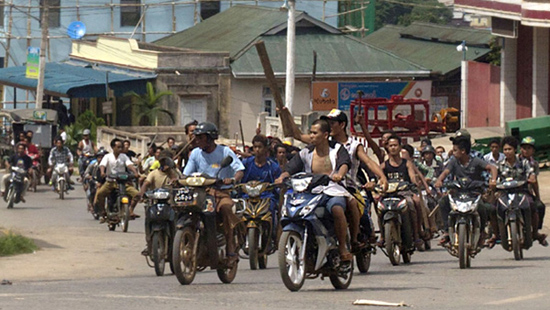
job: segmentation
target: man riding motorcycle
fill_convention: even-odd
[[[56,137],[54,141],[56,147],[51,149],[48,161],[49,167],[46,172],[50,180],[50,186],[51,184],[51,175],[54,168],[56,164],[67,164],[69,173],[69,179],[68,181],[69,189],[74,189],[71,184],[72,184],[70,178],[74,171],[73,164],[73,156],[71,152],[68,148],[63,145],[64,143],[62,137]]]
[[[96,154],[96,158],[92,160],[86,169],[83,175],[83,182],[85,191],[89,190],[88,189],[90,180],[94,178],[98,181],[97,188],[101,185],[99,182],[102,182],[99,168],[99,165],[103,158],[108,152],[104,148],[100,148]],[[90,204],[88,208],[90,212],[93,212],[93,206]]]
[[[22,168],[27,172],[32,166],[32,161],[30,157],[25,154],[26,149],[23,143],[19,142],[16,146],[16,154],[12,155],[6,163],[6,171],[10,171],[11,166],[16,166]],[[4,196],[10,179],[10,173],[6,173],[2,178],[2,181],[0,187],[1,195]],[[25,195],[29,185],[29,181],[28,177],[24,177],[24,184],[20,199],[23,203],[25,202],[24,195]]]
[[[516,154],[518,143],[517,139],[511,135],[503,138],[501,143],[504,156],[504,158],[497,163],[499,176],[502,182],[508,178],[518,181],[526,181],[530,184],[536,183],[536,179],[535,168],[531,166],[530,162],[527,158],[523,158]],[[528,193],[527,197],[531,211],[532,219],[532,235],[534,240],[538,240],[541,245],[548,246],[548,242],[546,239],[547,235],[538,233],[539,226],[538,223],[540,219],[534,201],[535,197]]]
[[[83,132],[83,139],[78,143],[77,150],[77,156],[79,157],[78,162],[79,172],[81,176],[83,176],[85,171],[85,169],[84,164],[85,160],[84,156],[90,154],[88,155],[93,155],[97,152],[97,148],[95,144],[90,139],[90,133],[91,133],[89,129],[85,129]]]
[[[244,167],[233,151],[229,147],[216,144],[215,141],[218,137],[218,130],[216,126],[209,122],[201,122],[194,130],[196,148],[191,153],[184,169],[183,175],[188,176],[197,172],[206,174],[212,177],[217,176],[227,185],[240,182],[243,176]],[[232,210],[233,202],[227,190],[221,189],[209,188],[209,194],[215,197],[216,201],[216,210],[223,223],[225,239],[226,239],[227,264],[231,265],[239,260],[235,249],[235,241],[233,237],[233,227],[239,220]],[[220,164],[226,156],[231,156],[233,160],[229,167],[220,170]]]
[[[457,178],[467,178],[476,181],[484,181],[483,171],[489,171],[491,176],[489,186],[492,190],[496,187],[497,171],[496,167],[471,154],[471,144],[469,136],[459,136],[453,139],[453,157],[436,181],[435,186],[437,189],[441,188],[446,177],[450,174]],[[448,220],[451,209],[450,203],[448,195],[445,195],[439,202],[440,211],[444,226],[445,233],[440,241],[440,245],[443,245],[450,240],[448,234]],[[483,231],[489,215],[493,209],[490,204],[481,202],[478,211],[481,222],[481,231]],[[496,241],[496,235],[489,240],[489,246],[492,247]],[[480,237],[480,242],[484,239]]]
[[[256,135],[252,140],[254,155],[243,160],[243,164],[245,168],[243,178],[241,179],[241,183],[246,183],[250,181],[256,181],[272,183],[281,175],[281,169],[277,162],[268,157],[269,153],[268,140],[264,135]],[[271,198],[270,210],[272,215],[272,222],[274,228],[277,224],[277,211],[279,200],[279,195],[273,192],[266,191],[262,193],[261,198]],[[276,229],[273,229],[272,241],[276,241]]]
[[[156,189],[172,185],[171,184],[178,179],[178,175],[176,171],[176,167],[174,161],[169,157],[163,157],[159,159],[160,165],[159,169],[157,169],[149,173],[147,177],[143,183],[138,194],[135,198],[136,201],[140,200],[148,190]],[[151,239],[151,234],[149,230],[149,226],[147,222],[147,216],[146,219],[145,228],[146,244],[147,244],[146,248],[142,251],[142,255],[149,256],[150,251]]]
[[[389,181],[403,181],[414,184],[418,186],[421,184],[421,180],[417,176],[414,164],[411,160],[404,159],[401,155],[401,138],[396,135],[388,136],[386,148],[389,158],[389,159],[382,163],[381,168]],[[423,249],[424,243],[420,238],[421,226],[419,214],[422,214],[422,208],[419,196],[410,191],[403,193],[409,202],[409,205],[414,207],[409,208],[411,215],[411,222],[413,229],[414,244],[419,250]],[[379,241],[379,246],[384,245],[385,241],[382,235]]]
[[[122,141],[116,137],[110,144],[113,152],[105,155],[99,165],[101,177],[106,179],[106,181],[97,191],[95,201],[96,205],[100,211],[102,216],[99,223],[103,223],[106,221],[105,204],[105,199],[119,186],[114,180],[108,177],[109,176],[118,173],[122,173],[129,169],[135,176],[139,175],[131,160],[126,155],[122,153],[123,148]],[[126,193],[133,199],[139,193],[130,183],[126,183]],[[133,218],[138,217],[132,213],[129,215]]]
[[[286,169],[276,181],[276,183],[282,183],[283,180],[291,175],[301,172],[330,175],[332,181],[325,187],[323,192],[327,211],[331,214],[334,220],[335,233],[339,244],[340,257],[343,262],[347,263],[351,262],[353,256],[346,247],[347,227],[348,227],[345,214],[347,202],[346,198],[351,196],[346,189],[337,183],[344,179],[351,165],[351,161],[348,153],[343,145],[333,141],[329,141],[330,127],[328,121],[319,119],[311,124],[310,133],[310,138],[312,145],[303,149],[296,155],[291,160],[287,165]]]

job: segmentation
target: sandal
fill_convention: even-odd
[[[421,252],[425,251],[424,241],[422,239],[418,239],[414,241],[414,245],[416,249],[417,250]]]
[[[537,234],[539,235],[535,238],[538,240],[539,244],[545,247],[547,247],[549,244],[547,240],[546,241],[547,235],[545,234]]]
[[[140,215],[134,214],[130,214],[130,219],[134,220],[135,219],[140,218]]]
[[[352,242],[351,247],[351,253],[355,254],[359,253],[362,249],[366,247],[366,244],[362,242],[354,241],[356,242]]]
[[[446,244],[450,242],[450,238],[448,234],[444,234],[440,240],[439,241],[438,245],[441,246],[445,246]]]
[[[385,247],[385,241],[384,239],[380,239],[380,240],[376,242],[376,246],[380,247],[381,248]]]
[[[351,262],[353,258],[353,254],[348,252],[349,253],[344,254],[340,254],[340,258],[343,263],[347,262]]]
[[[491,238],[487,239],[485,243],[485,247],[486,247],[490,249],[491,249],[495,246],[497,241],[497,238],[494,234]]]

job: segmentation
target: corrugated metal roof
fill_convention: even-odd
[[[446,74],[459,68],[463,57],[463,53],[456,50],[457,43],[445,43],[434,41],[430,41],[412,38],[403,38],[400,33],[410,32],[419,35],[424,24],[414,24],[408,27],[401,27],[392,25],[388,25],[366,37],[361,40],[378,47],[389,51],[402,58],[418,64],[432,71]],[[450,36],[447,31],[439,33],[449,40],[451,38],[457,42],[464,40],[469,44],[468,38],[472,38],[472,42],[481,42],[480,38],[481,36],[470,34],[466,31],[462,31],[452,27],[447,27],[456,31],[457,35]],[[475,60],[481,58],[491,51],[489,48],[485,48],[469,46],[466,55],[466,60]],[[424,35],[428,34],[435,35],[435,33],[429,31],[434,27],[424,27],[425,30]],[[463,37],[457,34],[465,34]],[[440,25],[438,28],[444,27]]]
[[[348,35],[320,34],[296,35],[296,75],[310,76],[313,68],[313,51],[317,51],[317,76],[359,76],[363,77],[406,76],[429,76],[429,71],[418,65],[398,57],[390,53],[360,41]],[[265,43],[275,75],[284,75],[286,66],[286,36],[261,36]],[[244,77],[263,76],[264,74],[256,49],[251,47],[232,63],[232,71],[236,77]]]
[[[60,96],[65,96],[79,98],[105,97],[106,92],[105,87],[107,76],[106,71],[96,70],[92,67],[88,67],[63,63],[47,63],[45,72],[44,83],[45,93]],[[156,78],[155,74],[143,72],[144,73],[126,74],[109,72],[108,77],[110,89],[114,90],[116,96],[120,96],[129,91],[134,91],[137,93],[145,93],[145,86],[147,81]],[[26,66],[18,66],[0,69],[0,84],[25,89],[35,90],[37,85],[38,80],[26,78]]]
[[[422,39],[430,41],[435,41],[458,44],[465,40],[469,46],[489,47],[489,42],[493,36],[489,30],[467,28],[461,27],[456,27],[427,23],[415,22],[400,32],[403,37],[408,37]]]
[[[251,42],[273,28],[287,22],[287,13],[278,9],[255,6],[236,5],[192,27],[178,33],[165,37],[154,42],[157,45],[197,49],[211,51],[229,51],[231,58],[237,54]],[[303,13],[298,11],[299,14]]]

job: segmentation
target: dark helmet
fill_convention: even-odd
[[[218,138],[218,128],[213,123],[207,122],[200,122],[202,123],[198,124],[194,131],[194,135],[197,136],[202,134],[206,134],[210,136],[213,140]]]
[[[104,156],[109,153],[103,148],[100,148],[96,154],[96,157],[103,156]]]
[[[425,153],[430,153],[430,152],[434,154],[435,157],[436,153],[435,148],[431,145],[427,145],[427,146],[423,148],[422,152],[422,156]]]
[[[175,168],[175,164],[172,158],[168,157],[163,157],[159,159],[159,163],[161,168],[163,168],[164,166],[168,166],[170,170],[171,169]]]

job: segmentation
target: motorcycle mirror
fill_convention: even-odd
[[[228,166],[233,162],[233,158],[230,156],[225,157],[221,162],[220,167],[220,168],[224,168]]]

